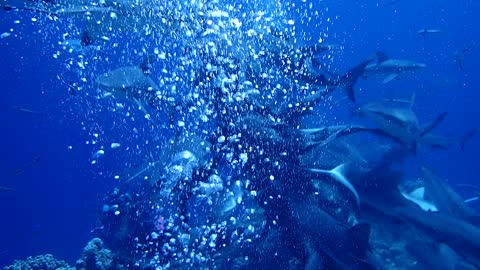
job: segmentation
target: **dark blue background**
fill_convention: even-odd
[[[0,267],[16,258],[52,252],[59,258],[74,262],[84,245],[92,236],[89,231],[97,225],[96,217],[102,206],[101,198],[106,191],[114,185],[113,175],[123,173],[122,168],[139,166],[145,161],[137,157],[150,154],[141,150],[125,150],[126,146],[144,145],[145,140],[155,141],[156,131],[149,129],[146,121],[123,121],[119,115],[102,109],[106,102],[80,93],[77,97],[68,95],[66,86],[56,78],[57,74],[66,74],[63,62],[51,56],[59,49],[58,43],[63,32],[55,28],[55,23],[37,14],[0,13],[0,33],[14,28],[14,35],[0,40],[0,87],[2,95],[0,108],[1,126],[0,185],[15,188],[14,192],[0,192]],[[480,56],[478,18],[480,1],[421,1],[401,0],[393,6],[383,7],[374,1],[313,1],[313,9],[320,11],[320,16],[297,28],[311,35],[314,41],[328,27],[326,42],[345,46],[343,51],[335,54],[337,68],[345,70],[380,50],[395,58],[411,59],[426,63],[428,68],[413,75],[407,75],[384,86],[377,80],[360,81],[358,99],[362,102],[386,96],[409,98],[414,91],[417,95],[415,107],[421,122],[431,121],[439,112],[448,111],[448,117],[435,132],[457,138],[472,127],[479,127],[480,107],[478,103],[480,79]],[[480,136],[475,136],[463,153],[456,146],[446,150],[422,151],[410,169],[413,173],[419,163],[426,163],[454,183],[476,183],[480,174],[477,158],[480,148]],[[454,51],[462,49],[471,43],[475,49],[465,54],[465,72],[460,71],[453,60]],[[92,153],[98,150],[100,145],[106,146],[107,154],[97,166],[90,165]],[[327,114],[348,116],[353,106],[346,101]],[[15,171],[31,161],[33,156],[41,156],[41,161],[16,177]],[[440,28],[444,33],[421,37],[416,32],[422,28]],[[43,112],[42,116],[14,111],[11,106],[19,106]],[[109,142],[121,142],[123,150],[111,153]],[[309,3],[297,2],[296,6],[303,14]],[[97,145],[85,144],[94,140],[93,133],[101,134]],[[132,127],[137,127],[141,135],[132,135]],[[39,17],[39,22],[34,23],[28,19],[33,16]],[[12,22],[22,17],[20,25]],[[103,65],[102,70],[114,67]]]

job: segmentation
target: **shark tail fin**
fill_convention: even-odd
[[[370,238],[371,227],[370,224],[366,223],[360,223],[356,225],[355,225],[348,230],[348,233],[349,239],[352,239],[351,243],[353,244],[352,248],[354,252],[354,255],[361,257],[363,257],[367,254],[365,253],[370,250],[369,238]]]
[[[422,137],[427,134],[433,129],[439,125],[445,118],[447,115],[447,113],[445,111],[438,116],[430,123],[424,126],[420,134],[420,137]]]
[[[356,102],[356,99],[354,91],[354,87],[359,78],[364,74],[365,67],[371,62],[370,58],[369,60],[364,61],[347,71],[344,75],[340,77],[336,83],[336,86],[343,87],[345,90],[348,97],[351,101]]]
[[[338,175],[344,177],[345,177],[346,167],[346,163],[343,163],[339,165],[334,168],[330,171],[329,170],[330,174],[334,175]]]
[[[93,38],[90,34],[88,30],[84,30],[81,35],[81,45],[82,47],[86,47],[93,44],[94,43],[94,39]]]
[[[346,169],[346,164],[344,163],[339,165],[331,170],[315,169],[310,169],[310,171],[318,173],[322,173],[330,175],[331,177],[350,191],[354,197],[357,205],[359,206],[360,205],[360,201],[358,193],[354,187],[351,183],[346,177],[345,175]]]
[[[462,136],[460,137],[459,142],[460,147],[461,151],[464,151],[465,147],[465,145],[478,131],[478,129],[477,128],[473,128],[468,131]]]

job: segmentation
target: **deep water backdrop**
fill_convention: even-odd
[[[51,253],[60,258],[73,263],[91,236],[90,231],[97,226],[96,217],[102,206],[102,196],[115,185],[114,175],[121,174],[124,164],[142,165],[143,160],[127,160],[133,157],[124,152],[108,153],[98,164],[92,165],[92,154],[100,149],[94,142],[101,141],[106,147],[108,142],[119,142],[125,148],[144,144],[145,140],[154,140],[156,131],[148,130],[146,121],[140,116],[125,127],[115,127],[113,118],[120,117],[107,110],[97,110],[103,103],[80,93],[74,96],[68,94],[68,85],[57,78],[57,74],[64,74],[64,63],[53,57],[62,34],[48,19],[36,14],[0,11],[0,33],[13,31],[11,36],[0,39],[0,112],[1,125],[0,148],[0,185],[15,190],[0,193],[0,267],[16,259],[38,254]],[[479,26],[480,2],[473,0],[448,1],[444,0],[427,0],[423,1],[399,0],[390,6],[388,1],[334,0],[316,1],[295,1],[298,14],[311,13],[312,20],[308,22],[297,22],[301,30],[313,40],[318,40],[320,33],[327,33],[326,42],[341,45],[344,49],[335,54],[337,68],[345,70],[379,50],[394,58],[411,59],[428,64],[426,69],[413,75],[407,75],[384,86],[377,80],[360,80],[359,102],[379,95],[407,99],[416,92],[415,108],[421,122],[427,122],[443,111],[449,115],[436,131],[447,136],[459,137],[472,128],[480,128],[480,30]],[[465,183],[478,184],[480,173],[478,154],[480,150],[480,135],[469,140],[463,152],[457,146],[444,150],[422,149],[407,171],[415,176],[418,164],[427,164],[452,183]],[[353,105],[343,106],[322,113],[335,117],[348,119],[352,117]],[[473,49],[465,53],[463,71],[455,62],[454,53],[469,46]],[[442,29],[442,33],[422,36],[416,32],[424,28]],[[134,127],[140,135],[130,136]],[[313,28],[318,21],[322,29]],[[35,112],[24,112],[20,108],[28,109]],[[115,67],[104,65],[104,70]],[[72,78],[61,78],[68,83]],[[39,19],[35,22],[31,21],[32,16]]]

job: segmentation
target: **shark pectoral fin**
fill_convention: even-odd
[[[391,73],[393,74],[389,74],[387,77],[386,76],[382,82],[384,84],[386,84],[397,78],[400,75],[397,73]]]
[[[147,77],[148,89],[147,89],[148,91],[159,92],[160,90],[159,86],[149,77]]]
[[[480,198],[480,197],[476,196],[465,200],[463,201],[466,203],[468,203],[479,200]]]
[[[434,119],[433,121],[422,127],[421,133],[418,135],[421,137],[425,136],[427,134],[433,129],[439,125],[445,118],[447,116],[447,112],[443,112]]]

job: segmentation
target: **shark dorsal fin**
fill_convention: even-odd
[[[352,193],[355,198],[357,205],[360,205],[360,199],[358,193],[354,187],[346,177],[345,175],[346,165],[345,163],[339,165],[331,170],[315,169],[310,169],[311,172],[322,173],[330,175],[330,176],[342,185],[346,187]]]
[[[376,53],[376,58],[378,63],[380,63],[384,62],[390,58],[383,52],[379,51],[377,52]]]

